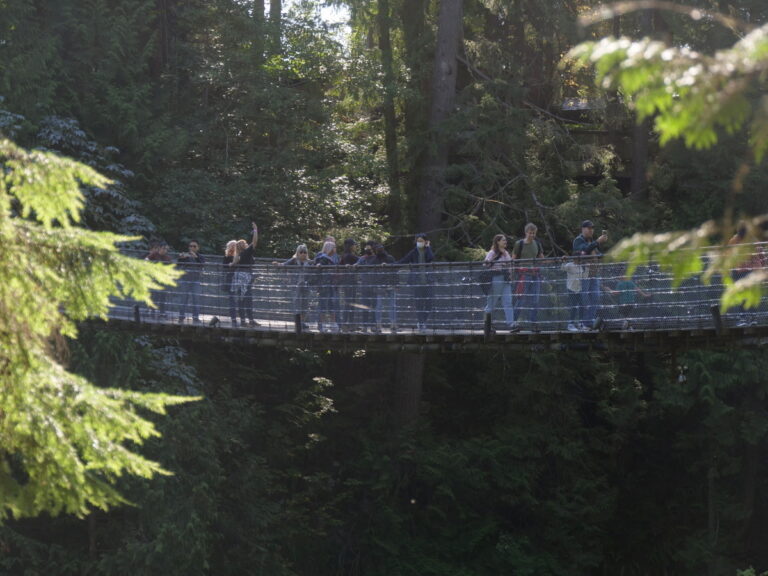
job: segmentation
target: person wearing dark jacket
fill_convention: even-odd
[[[373,247],[374,243],[369,241],[365,244],[362,255],[359,259],[356,265],[356,269],[360,282],[361,330],[364,332],[370,330],[377,333],[376,311],[377,299],[377,288],[378,276],[376,269],[380,264]]]
[[[153,242],[148,253],[144,259],[151,261],[160,262],[168,265],[172,263],[172,259],[168,253],[168,246],[165,242],[160,241]],[[162,321],[166,320],[166,303],[167,299],[166,292],[162,289],[150,291],[152,301],[157,307],[150,310],[150,317],[157,318]]]
[[[432,277],[427,265],[434,261],[434,255],[426,234],[420,233],[415,236],[415,247],[396,263],[401,264],[411,264],[411,269],[408,280],[413,287],[417,311],[417,329],[422,330],[426,329],[426,323],[432,308]]]
[[[356,304],[358,288],[357,283],[356,270],[352,267],[358,262],[359,258],[355,253],[355,248],[358,244],[353,238],[348,238],[343,242],[344,250],[339,260],[339,264],[344,267],[340,272],[340,281],[338,286],[339,294],[339,323],[341,330],[350,331],[354,329],[356,314],[354,304]]]
[[[376,307],[376,321],[379,331],[383,323],[384,309],[388,311],[390,325],[390,329],[393,333],[397,332],[397,297],[396,286],[397,274],[393,269],[383,266],[378,272],[379,280],[378,285]],[[395,258],[388,253],[382,244],[376,243],[373,247],[376,258],[379,264],[386,265],[394,264],[396,262]]]
[[[294,314],[300,315],[300,319],[303,329],[307,329],[306,321],[309,309],[309,277],[312,272],[313,263],[310,259],[306,244],[299,244],[293,257],[278,265],[291,267],[290,282],[294,287],[293,308]]]
[[[243,240],[237,240],[236,251],[233,260],[229,265],[234,268],[234,274],[231,291],[235,296],[242,326],[246,326],[246,318],[250,326],[259,326],[254,318],[252,297],[253,265],[255,261],[254,251],[258,240],[258,229],[256,223],[252,221],[252,240],[250,244]]]
[[[317,254],[314,261],[315,265],[319,267],[316,271],[321,274],[318,283],[319,287],[318,294],[318,329],[320,332],[329,331],[329,332],[338,331],[338,327],[335,316],[335,304],[337,300],[337,293],[336,280],[337,273],[335,269],[338,263],[338,257],[336,253],[336,244],[331,241],[325,241],[321,252]],[[326,271],[321,269],[328,266],[333,268],[333,271]]]
[[[600,281],[597,261],[601,255],[600,246],[608,240],[607,234],[603,234],[593,241],[594,227],[593,221],[586,220],[581,223],[581,234],[574,239],[572,253],[577,259],[577,263],[586,267],[586,277],[581,280],[581,290],[582,308],[584,316],[584,325],[587,330],[596,328],[597,313],[599,308],[600,288]]]
[[[199,317],[202,273],[205,262],[205,258],[198,252],[199,246],[198,241],[190,241],[188,247],[188,252],[180,253],[177,259],[177,265],[184,273],[178,283],[178,289],[180,296],[180,305],[178,323],[184,322],[188,303],[191,308],[193,323],[200,323]]]

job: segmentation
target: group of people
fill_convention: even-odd
[[[520,329],[520,319],[525,311],[532,330],[537,331],[537,321],[542,282],[540,268],[536,264],[536,260],[544,257],[543,247],[537,237],[538,227],[533,223],[527,223],[524,229],[524,237],[515,242],[510,252],[507,236],[500,234],[495,236],[491,247],[484,260],[484,264],[491,273],[485,312],[490,318],[500,301],[503,310],[507,329],[514,332]],[[567,276],[566,286],[568,294],[570,311],[568,327],[569,331],[591,330],[600,327],[597,316],[600,294],[600,281],[597,264],[602,246],[608,239],[607,230],[594,239],[594,223],[588,219],[581,223],[581,232],[573,241],[572,259],[566,260],[562,267]],[[523,264],[512,267],[511,262],[521,260]],[[517,304],[513,308],[513,295]]]
[[[387,265],[410,264],[407,275],[416,314],[416,329],[425,329],[432,309],[432,279],[428,266],[435,258],[427,234],[415,234],[413,248],[400,259],[393,257],[380,242],[369,241],[357,252],[358,242],[351,238],[344,241],[339,254],[334,236],[326,237],[319,252],[313,258],[306,244],[298,245],[292,258],[274,265],[287,267],[293,291],[292,309],[303,329],[307,328],[311,289],[316,287],[318,298],[318,331],[380,331],[387,324],[393,332],[397,330],[397,268],[387,269]],[[537,261],[545,256],[542,244],[537,237],[538,228],[533,222],[524,227],[524,237],[509,245],[506,235],[497,234],[483,261],[484,279],[480,282],[486,294],[485,314],[490,318],[498,306],[502,308],[506,330],[517,331],[525,320],[532,330],[536,331],[542,284],[542,273]],[[608,236],[605,230],[595,239],[593,221],[586,220],[581,223],[581,233],[574,239],[572,257],[563,263],[569,306],[568,331],[592,330],[599,327],[598,311],[601,289],[597,263]],[[256,223],[252,222],[252,240],[230,240],[226,245],[221,266],[221,289],[227,297],[230,320],[233,326],[259,326],[254,317],[253,290],[255,251],[259,236]],[[184,323],[189,312],[193,323],[200,323],[201,275],[206,262],[196,241],[190,241],[186,251],[177,255],[177,264],[184,273],[179,282],[178,322]],[[629,278],[625,278],[614,287],[604,289],[619,294],[619,303],[628,312],[638,296],[648,296]],[[166,243],[153,244],[145,259],[167,263],[172,262]],[[153,313],[165,319],[167,305],[165,292],[157,291],[152,295],[157,308]],[[355,281],[341,281],[351,273],[355,274]]]
[[[434,254],[426,234],[416,234],[414,248],[399,260],[390,255],[381,243],[369,241],[364,244],[361,254],[357,254],[357,241],[351,238],[344,240],[342,253],[338,253],[335,237],[325,237],[321,251],[314,258],[310,258],[306,244],[299,245],[294,256],[284,262],[274,262],[280,266],[298,267],[294,275],[295,292],[293,307],[303,328],[307,327],[306,320],[309,308],[310,285],[314,283],[318,289],[318,331],[323,332],[346,331],[381,332],[387,311],[389,328],[393,332],[397,332],[397,293],[394,287],[393,269],[386,270],[386,265],[399,264],[428,264],[434,260]],[[417,328],[424,329],[431,309],[430,285],[425,266],[412,267],[409,280],[414,287],[414,299],[417,311]],[[345,276],[338,267],[353,267],[353,272],[360,282],[346,282],[341,279]],[[308,266],[331,267],[326,274],[321,268],[320,274],[309,274]]]

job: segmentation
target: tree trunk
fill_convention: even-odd
[[[253,29],[252,48],[255,65],[260,66],[264,61],[264,27],[265,19],[264,0],[254,0],[253,5]]]
[[[397,353],[394,388],[393,409],[395,423],[398,429],[416,422],[418,417],[423,385],[423,379],[425,360],[425,353],[401,351]]]
[[[282,0],[270,0],[270,12],[269,14],[270,30],[269,34],[270,38],[270,54],[280,54],[282,51],[281,33],[282,35]]]
[[[440,227],[443,210],[443,200],[444,176],[448,161],[450,139],[444,132],[445,121],[449,118],[454,108],[457,76],[457,53],[462,31],[462,0],[442,0],[438,20],[438,27],[430,104],[431,105],[429,131],[431,142],[428,156],[425,164],[423,182],[418,209],[418,229],[428,233],[436,232]]]
[[[646,118],[642,122],[634,124],[633,133],[632,166],[630,193],[633,200],[638,201],[643,201],[647,199],[647,170],[651,124],[650,118]],[[641,30],[644,35],[651,36],[653,32],[653,10],[644,10],[641,15]]]
[[[406,212],[402,224],[404,228],[413,226],[415,222],[413,216],[417,211],[417,204],[423,168],[425,144],[424,137],[427,128],[426,103],[428,96],[428,87],[427,74],[428,60],[426,47],[429,43],[429,30],[426,25],[426,16],[427,0],[409,0],[402,3],[400,17],[402,24],[405,63],[408,70],[407,87],[404,97],[404,134],[407,151],[403,168],[405,175],[403,197]]]
[[[391,24],[389,0],[378,0],[378,9],[377,22],[379,30],[379,46],[381,53],[384,85],[383,102],[383,110],[388,182],[390,189],[390,216],[392,228],[400,232],[402,231],[402,194],[401,190],[397,140],[397,122],[395,110],[395,102],[396,84],[393,65],[393,57],[390,33]]]
[[[707,565],[707,570],[708,576],[715,576],[717,573],[717,556],[715,552],[718,539],[718,526],[716,484],[717,469],[713,457],[707,475],[707,498],[708,520],[708,542],[710,550],[710,556]]]

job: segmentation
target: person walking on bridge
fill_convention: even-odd
[[[573,256],[578,258],[578,263],[586,267],[586,277],[581,280],[581,293],[584,318],[584,325],[586,329],[596,329],[597,313],[599,307],[600,287],[598,260],[601,255],[600,247],[609,239],[605,230],[597,239],[593,241],[594,225],[591,220],[584,220],[581,224],[581,234],[576,237],[573,242]]]

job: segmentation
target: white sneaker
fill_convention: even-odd
[[[577,332],[579,331],[579,327],[572,323],[569,323],[567,326],[567,330],[571,332]]]

